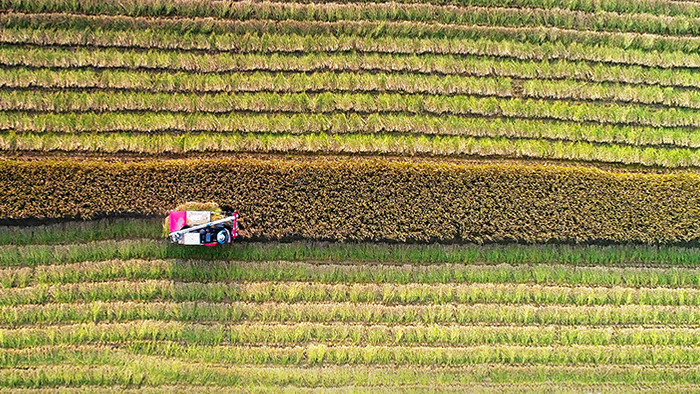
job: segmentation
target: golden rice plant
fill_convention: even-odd
[[[294,237],[345,240],[467,240],[476,241],[499,240],[602,240],[647,242],[691,242],[698,239],[698,205],[693,203],[700,179],[694,174],[654,174],[605,172],[597,169],[525,165],[465,165],[428,162],[423,163],[368,161],[256,159],[241,158],[214,160],[151,161],[129,163],[22,161],[0,161],[0,216],[8,218],[82,216],[128,212],[159,214],[185,201],[212,201],[237,209],[249,237],[282,239]],[[170,183],[178,180],[186,180],[175,190]],[[27,195],[36,196],[31,200],[23,199]],[[675,212],[685,212],[681,218]]]

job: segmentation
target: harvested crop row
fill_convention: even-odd
[[[345,155],[352,154],[426,157],[494,157],[520,159],[573,161],[595,163],[613,163],[671,168],[700,168],[700,150],[649,146],[601,145],[596,143],[530,139],[482,138],[451,136],[425,136],[382,134],[351,134],[329,135],[324,133],[299,135],[291,134],[264,134],[248,133],[240,134],[202,133],[173,135],[169,134],[154,135],[121,133],[101,134],[65,134],[59,135],[26,133],[18,134],[11,133],[0,133],[0,149],[9,152],[31,151],[36,152],[93,152],[118,154],[128,152],[151,155],[201,152],[285,154],[289,153]]]
[[[182,35],[193,34],[219,34],[234,33],[322,35],[354,35],[370,37],[383,36],[421,38],[432,38],[469,39],[487,38],[495,40],[518,40],[536,44],[544,42],[577,43],[587,45],[597,45],[631,49],[695,53],[700,50],[700,39],[693,37],[630,33],[570,30],[544,27],[514,27],[403,22],[399,21],[335,21],[337,22],[283,20],[272,23],[268,20],[248,20],[244,21],[203,18],[164,18],[69,14],[31,14],[9,13],[0,15],[0,24],[7,29],[45,29],[60,26],[64,29],[78,30],[86,28],[105,30],[135,31],[151,29],[174,32]]]
[[[548,98],[582,100],[598,100],[646,104],[653,104],[694,108],[700,108],[700,92],[684,90],[675,90],[671,88],[649,87],[634,87],[629,85],[607,84],[593,84],[575,81],[559,81],[525,80],[523,84],[523,97],[536,98]]]
[[[146,380],[158,389],[167,390],[169,384],[174,393],[186,388],[190,391],[196,389],[187,383],[194,382],[205,385],[207,391],[228,387],[233,389],[242,382],[240,371],[233,371],[229,369],[204,366],[200,363],[172,362],[166,361],[161,357],[128,357],[102,357],[88,361],[79,353],[88,349],[74,349],[74,358],[57,360],[57,364],[45,363],[35,367],[13,368],[3,368],[0,372],[0,387],[16,390],[54,390],[80,387],[80,389],[93,392],[114,390],[117,386],[124,392]],[[104,365],[108,360],[115,364],[115,359],[126,363],[121,365]],[[139,391],[148,391],[150,386],[139,387]],[[268,381],[275,381],[274,377],[266,376]],[[112,349],[111,353],[117,353],[116,349]],[[95,355],[94,351],[90,353],[91,357]],[[77,360],[84,361],[73,364]]]
[[[458,94],[489,95],[507,97],[511,96],[511,80],[503,78],[413,75],[402,74],[319,73],[309,74],[301,73],[285,74],[281,73],[275,74],[259,72],[251,73],[215,74],[161,73],[119,71],[97,72],[90,70],[57,70],[0,69],[0,87],[8,88],[93,89],[107,89],[155,92],[189,92],[210,93],[233,92],[334,92],[390,92],[425,93],[445,95]],[[672,90],[668,91],[676,101],[692,101],[697,93],[686,91],[676,91]],[[642,88],[642,94],[649,89],[656,89],[659,93],[661,88]]]
[[[113,343],[148,340],[159,341],[177,341],[188,344],[221,345],[248,345],[260,344],[288,346],[322,342],[328,344],[351,345],[389,345],[468,346],[490,344],[504,344],[538,346],[557,345],[588,345],[609,346],[613,345],[696,346],[700,343],[700,335],[697,328],[643,328],[543,326],[433,325],[401,325],[397,326],[377,325],[300,323],[296,324],[205,324],[146,320],[123,323],[93,323],[51,326],[38,328],[0,329],[0,348],[26,348],[51,345],[79,345],[108,342]]]
[[[549,240],[603,240],[649,242],[693,241],[700,238],[700,207],[695,203],[700,177],[694,174],[663,175],[608,173],[593,169],[512,165],[466,165],[375,161],[316,161],[229,159],[129,163],[71,162],[24,162],[4,160],[0,162],[0,216],[10,218],[35,217],[90,216],[131,212],[159,214],[183,201],[218,201],[221,205],[235,207],[241,214],[247,236],[271,238],[301,237],[313,239],[364,240],[526,240],[531,242]],[[173,190],[171,181],[183,186]]]
[[[107,301],[155,301],[162,300],[180,302],[185,301],[230,302],[347,302],[378,303],[394,305],[456,303],[461,304],[494,303],[521,304],[602,305],[689,305],[700,306],[700,291],[693,289],[641,289],[618,287],[613,288],[546,286],[529,284],[519,285],[486,283],[478,284],[331,284],[304,282],[255,282],[251,283],[223,282],[208,283],[194,282],[185,283],[168,280],[146,280],[141,282],[117,281],[6,289],[0,297],[0,305],[15,305]]]
[[[599,62],[620,65],[633,65],[666,68],[700,68],[700,54],[675,51],[661,52],[588,45],[573,43],[566,45],[558,42],[534,44],[512,41],[496,41],[485,39],[470,40],[464,39],[416,39],[396,37],[328,36],[319,35],[245,34],[240,35],[226,34],[213,36],[205,35],[187,35],[147,30],[135,32],[124,31],[40,30],[30,29],[24,30],[0,29],[0,44],[29,44],[41,46],[89,46],[101,48],[158,49],[236,53],[285,53],[348,52],[394,54],[434,54],[484,56],[523,60],[561,60]]]
[[[467,365],[488,363],[523,364],[617,364],[678,365],[696,364],[700,359],[700,348],[668,346],[661,347],[637,346],[590,346],[584,345],[562,346],[543,346],[493,345],[464,347],[392,346],[329,346],[318,344],[289,348],[269,347],[182,345],[177,342],[161,341],[157,342],[145,341],[134,341],[123,345],[130,352],[138,354],[159,355],[206,362],[235,364],[320,365],[318,364],[352,365],[395,364],[410,365]],[[21,365],[27,362],[13,350],[7,350],[6,362],[3,366]]]
[[[167,390],[166,384],[177,384],[172,388],[192,390],[191,384],[205,385],[206,391],[233,386],[243,386],[247,388],[283,391],[293,384],[296,389],[300,387],[329,389],[334,387],[345,388],[389,389],[393,386],[430,389],[443,388],[447,390],[462,389],[467,390],[484,388],[479,382],[490,381],[484,389],[502,388],[507,391],[522,388],[526,390],[611,390],[668,389],[692,390],[700,379],[700,373],[696,367],[683,367],[632,365],[577,366],[554,365],[514,365],[496,364],[447,367],[376,366],[350,365],[336,366],[332,365],[295,367],[287,366],[219,365],[146,355],[138,355],[110,347],[83,346],[64,349],[60,354],[53,352],[39,366],[17,369],[0,369],[0,386],[14,388],[54,388],[59,385],[76,386],[93,390],[99,387],[113,388],[117,386],[123,389],[139,381],[146,381]],[[27,353],[46,351],[45,347]],[[100,365],[88,365],[98,361]],[[572,380],[580,383],[573,385]]]
[[[24,133],[22,139],[43,140],[42,147],[52,147],[48,141],[29,133],[112,133],[163,134],[172,132],[180,134],[213,133],[302,134],[324,133],[329,134],[397,134],[420,135],[451,135],[481,137],[504,137],[516,139],[536,139],[621,144],[626,145],[700,148],[700,133],[681,128],[658,128],[608,125],[551,121],[497,118],[472,118],[457,116],[435,116],[388,114],[375,114],[364,116],[351,113],[329,114],[266,114],[146,113],[68,113],[56,114],[48,113],[0,112],[0,130]],[[9,142],[12,138],[8,134],[0,135],[7,149],[32,148],[30,143]],[[58,137],[62,142],[54,147],[77,146],[77,142],[71,143],[69,137]],[[177,144],[173,141],[168,148],[194,146],[190,143]],[[153,140],[143,141],[142,150],[153,145]],[[124,135],[119,138],[125,141],[122,147],[135,146],[126,142],[128,137]],[[87,136],[80,145],[88,149],[90,145]],[[167,150],[161,141],[162,150]],[[101,138],[110,139],[103,134]]]
[[[140,2],[129,4],[113,1],[93,1],[76,4],[57,3],[49,4],[43,1],[35,3],[7,0],[0,3],[0,7],[21,12],[35,12],[56,11],[103,15],[156,16],[214,17],[239,20],[263,19],[278,20],[317,20],[326,21],[357,20],[431,22],[471,25],[534,26],[546,26],[582,30],[622,31],[676,35],[696,35],[700,33],[698,18],[683,16],[659,16],[648,14],[631,14],[621,15],[615,12],[599,11],[592,13],[572,11],[555,8],[518,8],[467,6],[462,7],[427,4],[367,3],[318,3],[266,2],[262,3],[247,1],[227,3],[180,2],[166,7]]]
[[[571,79],[583,81],[610,82],[677,87],[700,88],[700,84],[694,71],[679,69],[670,70],[635,66],[620,66],[559,60],[542,62],[538,61],[516,60],[483,57],[440,55],[389,55],[344,53],[328,54],[323,53],[292,55],[282,54],[200,54],[184,52],[158,51],[139,52],[110,49],[97,49],[93,50],[79,49],[0,47],[0,64],[18,67],[82,68],[144,70],[148,71],[163,70],[174,72],[221,73],[239,71],[259,71],[304,72],[326,71],[347,72],[398,72],[402,73],[505,77],[523,79]]]
[[[346,264],[295,262],[287,261],[265,262],[246,261],[244,265],[240,261],[164,260],[149,260],[135,259],[72,263],[73,264],[0,269],[0,282],[4,288],[21,288],[40,284],[49,285],[90,282],[124,279],[135,280],[162,279],[205,282],[230,280],[247,281],[312,281],[322,283],[501,283],[552,285],[613,286],[671,288],[700,288],[700,273],[698,269],[666,268],[581,267],[550,264],[499,265],[459,264],[450,263],[435,265],[406,264],[399,266],[376,264]],[[353,259],[353,255],[348,253],[347,260]]]
[[[263,92],[295,93],[306,92],[379,92],[423,93],[446,95],[460,94],[503,97],[514,97],[511,80],[507,78],[418,75],[391,73],[341,73],[331,72],[307,74],[303,73],[269,73],[265,72],[218,74],[164,73],[120,71],[69,70],[33,69],[0,69],[0,87],[16,89],[21,88],[50,89],[98,89],[161,92],[195,92],[200,93]],[[567,81],[525,80],[521,96],[531,98],[560,99],[572,99],[584,101],[612,101],[625,103],[648,104],[694,108],[700,108],[700,91],[649,86],[637,86],[605,83],[601,84]]]
[[[700,7],[696,0],[682,1],[667,1],[651,0],[609,1],[589,0],[585,1],[567,0],[557,0],[553,1],[541,0],[507,0],[496,3],[504,7],[525,8],[546,8],[551,7],[575,11],[593,12],[600,11],[605,11],[621,13],[644,13],[656,15],[684,15],[693,17],[700,16]],[[424,3],[444,5],[479,6],[494,6],[494,2],[489,0],[397,0],[396,3],[420,4]],[[317,2],[326,2],[330,0],[299,0],[300,3]]]
[[[646,305],[602,306],[551,306],[486,304],[464,305],[410,305],[392,306],[377,304],[339,303],[250,303],[230,302],[222,303],[188,302],[179,303],[163,302],[113,302],[107,303],[98,301],[93,303],[29,305],[0,307],[0,324],[10,327],[41,324],[54,324],[100,322],[124,322],[134,320],[163,320],[211,322],[281,322],[296,323],[361,322],[365,324],[435,324],[439,323],[474,324],[478,323],[495,324],[617,325],[698,325],[700,321],[700,308],[685,306],[650,306]]]
[[[674,16],[680,15],[692,17],[700,17],[700,7],[692,0],[683,2],[679,1],[642,1],[638,0],[626,1],[598,1],[592,0],[582,1],[560,0],[553,1],[541,0],[510,0],[498,3],[504,7],[523,8],[556,8],[565,10],[589,12],[602,11],[614,12],[624,14],[635,14],[639,13]],[[75,12],[93,10],[97,13],[140,15],[146,13],[153,16],[160,15],[170,15],[176,10],[182,13],[195,14],[205,12],[211,9],[212,5],[206,2],[196,1],[180,2],[177,9],[173,10],[173,4],[167,2],[149,1],[145,7],[143,1],[134,0],[122,1],[117,4],[108,2],[96,2],[76,4],[61,0],[24,2],[20,3],[8,0],[1,3],[3,7],[18,7],[29,12],[41,12],[46,10],[68,12]],[[427,4],[482,7],[494,6],[494,1],[484,0],[397,0],[397,4]],[[323,3],[323,1],[300,0],[299,3]],[[225,9],[225,5],[216,4],[216,9]]]
[[[170,280],[147,280],[138,282],[126,281],[115,281],[6,289],[0,296],[0,305],[15,306],[29,304],[88,302],[103,301],[141,301],[145,302],[162,300],[180,302],[184,301],[229,302],[342,302],[379,303],[393,305],[457,303],[462,304],[495,303],[517,304],[606,305],[667,305],[700,306],[700,291],[695,289],[661,289],[616,287],[612,288],[547,286],[528,284],[515,285],[504,284],[329,284],[306,282],[255,282],[251,283],[233,282],[174,282]]]
[[[597,122],[607,124],[624,124],[663,127],[700,127],[700,111],[683,108],[652,108],[645,106],[610,104],[603,105],[584,102],[569,102],[529,99],[465,96],[461,95],[450,96],[386,93],[373,94],[359,93],[320,93],[316,94],[296,93],[226,93],[216,94],[117,92],[72,92],[0,91],[0,110],[7,111],[64,112],[101,112],[134,111],[230,113],[235,112],[276,113],[321,113],[344,112],[463,115],[489,117],[511,117],[531,119],[547,119],[580,122]]]

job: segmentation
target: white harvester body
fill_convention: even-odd
[[[230,243],[238,237],[238,214],[234,213],[230,216],[217,220],[211,221],[211,212],[207,211],[171,211],[169,214],[169,227],[170,229],[169,238],[172,243],[187,245],[194,245],[215,246]]]

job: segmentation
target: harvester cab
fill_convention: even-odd
[[[169,226],[169,238],[172,243],[184,245],[193,245],[216,246],[230,243],[238,237],[238,213],[233,213],[232,215],[216,220],[211,220],[211,211],[170,211],[168,216]]]

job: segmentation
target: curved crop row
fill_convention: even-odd
[[[696,307],[630,305],[622,306],[551,306],[486,304],[466,305],[413,305],[391,306],[376,304],[334,303],[230,303],[185,302],[181,303],[155,302],[118,302],[106,303],[100,301],[88,304],[53,304],[0,307],[0,323],[11,327],[42,324],[105,322],[123,322],[140,319],[221,322],[319,322],[361,322],[365,324],[425,324],[448,323],[471,324],[479,323],[500,324],[612,325],[697,325],[700,320],[700,310]]]
[[[293,324],[205,324],[146,320],[123,323],[111,323],[64,325],[34,328],[0,329],[0,348],[25,348],[52,345],[80,345],[94,343],[118,343],[138,340],[173,341],[189,344],[218,345],[249,345],[262,344],[284,346],[318,343],[349,345],[393,345],[468,346],[490,344],[506,344],[535,346],[560,345],[586,345],[609,346],[614,345],[685,346],[697,346],[700,342],[699,329],[687,328],[643,328],[544,326],[434,325],[376,325],[303,323]]]
[[[318,344],[288,348],[270,347],[183,345],[176,342],[163,341],[159,342],[141,341],[134,341],[124,345],[130,352],[195,360],[205,362],[240,364],[306,364],[314,365],[323,364],[360,365],[385,364],[414,365],[464,365],[494,363],[519,364],[636,364],[659,365],[683,365],[694,364],[700,361],[700,349],[695,347],[603,346],[588,346],[584,345],[562,346],[543,346],[493,345],[462,347],[394,346],[329,346]],[[15,358],[12,350],[9,350],[6,359],[9,365],[16,360],[22,364],[21,357]]]
[[[513,91],[511,79],[502,78],[422,75],[393,73],[339,73],[335,72],[315,73],[270,73],[264,72],[217,74],[160,73],[124,71],[63,70],[0,69],[0,87],[16,89],[21,88],[48,89],[99,89],[125,91],[221,93],[246,92],[278,92],[282,93],[319,92],[393,92],[450,95],[460,94],[505,97],[518,96]],[[525,80],[523,86],[522,97],[553,99],[572,99],[586,101],[598,100],[640,104],[651,104],[700,109],[700,91],[657,87],[610,84],[597,84],[569,81],[559,81]]]
[[[33,14],[9,13],[0,16],[0,24],[7,29],[45,29],[60,26],[65,29],[79,30],[87,28],[105,30],[119,30],[124,31],[154,29],[175,32],[179,34],[217,34],[236,33],[322,35],[354,35],[370,37],[384,36],[422,38],[478,39],[485,38],[496,40],[520,40],[535,44],[546,42],[575,43],[616,47],[626,49],[665,51],[678,51],[696,54],[700,49],[700,39],[695,37],[648,34],[576,30],[542,27],[515,27],[472,25],[460,25],[436,23],[417,23],[401,21],[338,21],[334,22],[281,20],[271,24],[269,20],[248,20],[242,21],[205,18],[164,18],[71,14]]]
[[[283,134],[212,134],[206,133],[171,135],[137,135],[114,133],[106,135],[88,134],[72,134],[58,135],[25,133],[20,135],[12,133],[6,134],[0,133],[0,150],[11,152],[90,152],[118,154],[123,153],[135,153],[156,156],[167,154],[210,153],[226,154],[237,153],[249,153],[346,155],[350,154],[428,157],[475,157],[570,161],[651,166],[669,168],[700,168],[700,150],[694,149],[646,147],[618,145],[600,145],[595,143],[541,140],[534,139],[482,138],[451,136],[418,136],[349,134],[329,135],[323,133],[295,135]]]
[[[413,94],[381,93],[377,94],[355,93],[247,93],[236,94],[230,93],[212,94],[121,92],[58,92],[0,91],[0,110],[8,111],[59,112],[106,112],[133,111],[229,113],[236,112],[275,113],[331,113],[335,112],[356,113],[385,113],[463,115],[489,117],[511,117],[531,119],[546,119],[579,122],[597,122],[605,124],[624,124],[660,127],[700,127],[700,111],[682,108],[651,108],[646,106],[555,101],[532,99],[465,96],[464,95],[446,96],[423,94]]]
[[[506,391],[518,390],[533,391],[582,391],[639,390],[642,381],[642,388],[661,391],[666,390],[691,391],[700,379],[698,369],[694,367],[657,366],[653,368],[643,365],[611,365],[595,366],[478,364],[455,367],[387,366],[342,365],[304,366],[274,366],[228,365],[193,362],[171,358],[134,354],[107,346],[84,346],[60,349],[41,347],[22,353],[32,356],[33,366],[17,369],[0,369],[0,386],[14,388],[55,388],[60,385],[77,386],[93,390],[100,388],[128,387],[145,381],[164,390],[186,390],[190,392],[199,388],[206,391],[234,386],[244,386],[249,389],[274,390],[283,391],[293,384],[295,388],[327,389],[332,388],[372,389],[397,387],[432,390],[437,389],[475,391],[499,389]],[[87,365],[98,360],[101,365]]]
[[[503,78],[415,75],[408,74],[338,73],[333,72],[308,74],[302,73],[279,73],[275,74],[260,72],[250,73],[212,74],[162,73],[118,71],[97,72],[89,70],[57,70],[0,69],[0,87],[11,88],[89,89],[130,90],[153,92],[190,92],[207,93],[260,92],[322,92],[326,91],[339,92],[392,92],[425,93],[445,95],[458,94],[490,95],[507,97],[511,95],[511,80]],[[694,93],[679,91],[678,95],[687,98],[693,97]]]
[[[146,49],[200,51],[210,51],[228,53],[292,53],[347,52],[392,54],[434,54],[483,56],[522,60],[563,60],[597,62],[621,65],[631,65],[666,68],[700,68],[700,53],[687,53],[679,51],[649,51],[573,43],[548,42],[533,44],[516,40],[498,41],[487,39],[417,39],[397,37],[380,37],[280,34],[256,34],[184,35],[156,30],[130,31],[94,31],[72,30],[0,29],[0,43],[7,44],[50,46],[89,46],[101,48]]]
[[[44,304],[49,302],[62,303],[106,301],[141,301],[146,302],[160,300],[176,301],[239,302],[349,302],[395,304],[440,304],[451,303],[466,304],[489,303],[518,304],[607,305],[677,305],[700,306],[700,291],[693,289],[654,289],[544,286],[540,285],[479,284],[321,284],[306,282],[255,282],[251,283],[219,282],[212,283],[192,282],[185,283],[168,280],[146,280],[141,282],[117,281],[6,289],[0,297],[0,305]]]
[[[163,51],[133,52],[110,49],[98,49],[94,50],[78,49],[73,50],[53,48],[32,49],[13,47],[0,47],[0,64],[13,67],[92,68],[99,70],[119,69],[152,71],[187,72],[188,78],[194,73],[220,73],[253,71],[302,72],[332,71],[337,72],[392,72],[423,74],[505,77],[523,79],[569,79],[581,81],[611,82],[670,87],[700,88],[700,82],[695,71],[679,69],[670,70],[632,66],[622,66],[563,61],[528,61],[466,56],[436,55],[388,55],[343,53],[333,54],[320,53],[300,55],[273,54],[203,54]]]
[[[107,141],[114,137],[105,134],[124,133],[161,135],[172,131],[179,134],[214,133],[303,134],[323,133],[330,134],[391,134],[487,137],[498,137],[622,144],[626,145],[700,148],[700,133],[681,128],[655,128],[503,118],[472,118],[457,116],[435,116],[388,114],[373,114],[365,116],[351,113],[329,114],[272,114],[140,113],[67,113],[57,114],[47,113],[31,114],[19,112],[0,112],[0,131],[24,133],[22,139],[33,140],[38,138],[28,133],[106,133],[101,135]],[[35,147],[78,147],[77,140],[65,136],[58,139],[65,142],[52,144],[45,140]],[[4,147],[9,149],[32,148],[26,143],[10,143],[11,137],[0,134],[0,140],[4,140]],[[175,150],[177,137],[167,148],[162,140],[159,145],[165,150]],[[89,150],[90,144],[86,138],[80,145]],[[155,148],[154,142],[144,141],[143,149],[150,145]],[[131,146],[123,136],[124,148]],[[184,143],[181,147],[196,146],[191,143]]]

